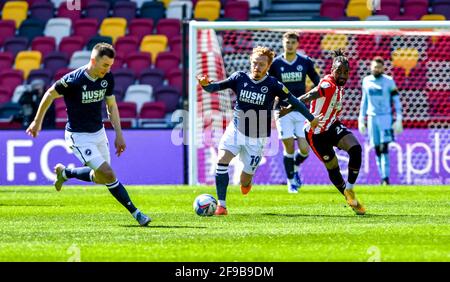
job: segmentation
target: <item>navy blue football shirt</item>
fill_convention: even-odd
[[[113,75],[109,72],[102,78],[93,79],[87,72],[87,65],[75,70],[67,74],[55,83],[55,90],[61,95],[63,95],[67,110],[68,120],[66,126],[66,130],[72,132],[82,132],[93,133],[103,128],[102,115],[102,104],[105,97],[113,95],[114,81]]]
[[[283,83],[295,97],[299,97],[305,93],[306,83],[306,76],[308,76],[316,86],[320,82],[320,78],[314,68],[314,63],[310,57],[297,53],[296,59],[292,62],[288,62],[284,57],[284,55],[280,55],[275,58],[269,70],[269,75],[273,76]],[[287,106],[287,103],[281,101],[278,106]]]
[[[297,107],[301,108],[303,114],[307,115],[308,120],[312,120],[315,118],[309,112],[303,103],[299,102],[289,91],[287,88],[274,77],[267,75],[258,81],[254,80],[245,72],[239,71],[232,74],[228,79],[217,82],[213,82],[207,86],[203,87],[206,91],[211,92],[230,88],[236,93],[237,97],[234,112],[234,116],[233,121],[236,128],[242,133],[250,137],[266,137],[270,136],[271,128],[271,112],[273,108],[273,104],[276,96],[280,97],[280,100],[295,104]]]

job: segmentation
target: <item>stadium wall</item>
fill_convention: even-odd
[[[114,156],[114,131],[108,129],[107,133],[110,142],[111,160],[118,176],[123,183],[140,185],[165,184],[183,184],[183,153],[182,138],[180,132],[169,130],[123,130],[127,146],[126,152],[120,157]],[[80,166],[79,162],[65,147],[63,131],[57,130],[42,131],[37,139],[26,136],[23,131],[5,130],[0,133],[0,185],[51,185],[54,165],[59,162]],[[448,142],[450,133],[447,129],[407,129],[390,145],[391,163],[391,184],[435,185],[450,184],[450,146]],[[283,169],[282,146],[274,129],[265,151],[265,155],[255,176],[255,184],[282,184],[285,180],[285,173]],[[379,180],[374,153],[366,137],[360,135],[357,130],[351,130],[363,145],[363,161],[357,184],[378,184]],[[305,184],[329,184],[327,172],[312,151],[310,156],[301,167]],[[235,184],[239,183],[239,177],[242,166],[236,157],[230,165],[230,182]],[[347,176],[347,153],[337,150],[343,176]],[[211,157],[215,161],[218,151],[211,152]],[[70,184],[76,185],[78,181],[71,181]],[[213,180],[207,184],[214,185]],[[207,173],[214,175],[214,171]]]

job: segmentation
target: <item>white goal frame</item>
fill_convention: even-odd
[[[297,21],[275,22],[268,21],[264,22],[243,21],[239,22],[218,22],[190,21],[189,26],[189,75],[188,84],[189,98],[188,141],[189,151],[188,155],[189,175],[189,185],[198,185],[197,146],[196,141],[197,131],[197,93],[196,88],[197,82],[195,76],[197,68],[197,61],[196,61],[198,49],[196,37],[198,29],[229,30],[259,30],[263,29],[278,30],[289,30],[293,29],[297,30],[330,29],[328,30],[345,29],[377,29],[382,30],[405,29],[446,29],[450,30],[450,21],[321,21],[305,22]]]

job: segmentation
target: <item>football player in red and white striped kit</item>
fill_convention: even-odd
[[[321,122],[317,128],[313,129],[306,123],[304,128],[306,139],[312,150],[324,164],[328,172],[330,180],[345,197],[348,204],[359,215],[365,214],[365,209],[361,203],[356,198],[353,188],[360,170],[362,149],[356,138],[339,120],[339,115],[342,109],[342,101],[344,94],[344,87],[349,75],[349,63],[342,50],[335,50],[331,74],[327,75],[320,81],[319,85],[307,93],[297,98],[304,103],[310,103],[310,112],[315,116],[322,115]],[[337,158],[333,146],[345,151],[349,154],[348,173],[348,178],[346,183],[341,174]],[[280,117],[295,109],[288,107],[280,110]]]

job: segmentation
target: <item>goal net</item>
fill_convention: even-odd
[[[361,82],[363,77],[370,74],[370,61],[376,55],[385,59],[385,73],[393,77],[399,89],[403,109],[404,131],[390,144],[391,164],[391,182],[398,184],[450,184],[450,51],[450,22],[439,21],[431,22],[239,22],[194,22],[190,23],[189,108],[189,184],[213,184],[218,144],[227,124],[231,120],[235,94],[229,90],[208,94],[197,83],[195,77],[199,73],[207,74],[214,80],[222,80],[236,71],[249,71],[249,55],[254,47],[260,45],[272,48],[277,55],[282,53],[282,34],[287,31],[297,31],[300,37],[298,53],[306,54],[314,60],[316,69],[321,77],[330,72],[332,60],[331,49],[344,48],[350,63],[350,76],[346,85],[341,121],[356,135],[363,147],[363,163],[358,183],[374,184],[379,181],[373,150],[368,143],[368,138],[357,131],[357,121],[361,98]],[[254,182],[262,184],[280,184],[286,181],[282,158],[282,149],[273,120],[271,137],[262,162],[255,175]],[[328,178],[324,167],[311,152],[309,157],[304,163],[301,173],[306,184],[328,184]],[[230,182],[237,184],[242,168],[236,157],[230,166]],[[339,161],[347,159],[347,154],[337,151]],[[340,162],[344,178],[347,170],[345,162]],[[313,86],[308,77],[306,82],[307,90]]]

